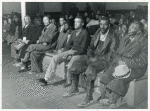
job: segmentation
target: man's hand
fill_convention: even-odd
[[[62,50],[58,50],[58,54],[62,53]]]
[[[17,40],[19,43],[23,41],[20,39]]]
[[[119,61],[118,64],[121,65],[126,65],[126,63],[122,61]]]
[[[47,43],[43,43],[43,45],[47,46]]]
[[[5,28],[3,31],[4,32],[6,32]]]
[[[28,44],[30,40],[26,40],[25,43]]]
[[[71,55],[72,55],[76,52],[78,51],[74,50],[71,49],[69,53]]]
[[[68,55],[67,54],[63,56],[63,58],[64,60],[68,58]]]
[[[39,40],[38,39],[36,43],[39,44]]]
[[[98,59],[94,57],[93,57],[89,59],[91,62],[94,62]]]

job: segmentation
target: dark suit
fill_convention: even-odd
[[[23,39],[23,37],[26,37],[26,40],[30,40],[32,36],[33,30],[34,32],[35,26],[31,23],[25,28],[24,26],[22,30],[22,35],[21,39]]]
[[[125,45],[127,42],[129,38],[129,36],[128,35],[121,40],[120,45],[118,49],[116,54],[114,54],[114,58],[109,68],[103,75],[101,79],[101,82],[106,85],[107,85],[107,88],[122,96],[126,96],[125,95],[128,90],[130,80],[131,82],[134,78],[135,79],[139,78],[143,76],[147,68],[148,62],[148,39],[144,37],[142,33],[140,31],[135,37],[135,38],[132,42],[127,45]],[[121,79],[117,79],[112,76],[113,71],[114,73],[114,69],[118,64],[118,59],[121,58],[126,64],[130,69],[131,67],[131,75],[127,78]]]
[[[25,46],[23,46],[20,54],[20,58],[24,58],[24,56],[26,52],[26,50],[30,44],[35,44],[36,42],[39,38],[43,29],[43,26],[41,25],[37,26],[36,27],[35,25],[34,30],[30,30],[33,32],[28,36],[31,38],[27,38],[30,40],[28,44],[25,44]],[[30,32],[29,31],[29,33],[30,33]]]
[[[36,69],[37,64],[38,65],[37,63],[39,58],[44,54],[46,53],[44,52],[54,49],[56,46],[57,41],[56,43],[56,41],[58,37],[58,31],[55,25],[54,24],[50,24],[48,28],[47,28],[45,32],[44,29],[46,28],[44,28],[40,37],[39,36],[39,40],[40,44],[36,44],[30,45],[26,51],[30,53],[31,61],[31,70],[34,71],[38,71],[41,69]],[[46,46],[41,43],[47,43],[47,44]]]

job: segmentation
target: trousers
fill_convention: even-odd
[[[81,58],[83,55],[80,55],[68,56],[67,59],[63,59],[63,57],[67,55],[69,52],[70,51],[66,51],[64,52],[56,55],[55,54],[51,60],[46,72],[45,77],[46,80],[50,79],[52,75],[54,75],[55,74],[57,65],[63,62],[68,61],[69,61],[69,62],[67,69],[69,74],[70,70],[70,69],[74,61],[75,61]]]

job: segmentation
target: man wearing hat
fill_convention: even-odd
[[[119,47],[117,51],[113,56],[114,56],[114,58],[110,66],[106,72],[102,75],[101,82],[104,86],[102,91],[101,92],[101,98],[104,98],[106,94],[106,91],[108,91],[111,96],[104,102],[102,102],[102,105],[108,105],[115,104],[119,99],[124,97],[126,94],[128,90],[129,84],[133,79],[136,79],[142,77],[145,73],[147,68],[148,62],[148,41],[146,37],[144,37],[141,31],[142,27],[142,23],[136,21],[132,23],[129,28],[128,35],[121,39]],[[107,88],[108,90],[105,89]]]

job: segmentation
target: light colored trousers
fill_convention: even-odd
[[[69,51],[65,51],[65,52],[55,55],[53,57],[51,60],[46,72],[45,76],[45,80],[47,80],[53,78],[53,77],[55,74],[57,65],[61,63],[66,61],[70,61],[67,68],[68,71],[67,72],[69,73],[69,71],[74,61],[79,60],[83,55],[68,56],[68,58],[64,60],[63,57],[67,55]],[[67,79],[70,79],[70,75],[71,74],[67,74],[68,78],[67,76]]]

